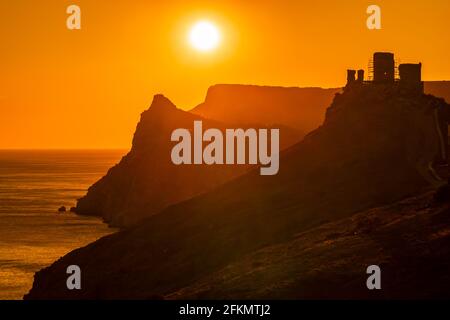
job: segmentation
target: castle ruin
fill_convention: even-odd
[[[389,85],[412,90],[420,93],[424,93],[424,86],[422,80],[422,63],[414,64],[400,64],[397,69],[395,61],[394,54],[387,52],[375,52],[369,67],[369,80],[364,80],[364,70],[347,70],[347,83],[346,88],[350,88],[355,85],[361,85],[365,84],[376,85]]]
[[[424,94],[424,83],[422,80],[422,63],[415,64],[411,63],[401,64],[396,68],[394,53],[384,52],[376,52],[369,64],[369,80],[364,79],[364,70],[347,70],[347,83],[343,91],[351,94],[362,91],[375,92],[381,96],[386,94],[401,95],[408,99],[410,98],[415,101],[419,100]],[[449,166],[450,157],[449,154],[449,132],[450,112],[448,108],[437,107],[435,110],[435,123],[436,129],[441,141],[441,151],[434,161],[434,166],[438,172],[445,166],[445,174],[440,175],[450,177]]]

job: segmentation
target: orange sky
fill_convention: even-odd
[[[263,0],[219,1],[164,1],[135,0],[131,1],[91,0],[72,1],[58,0],[17,0],[0,2],[0,71],[0,148],[128,148],[140,113],[147,108],[155,93],[163,93],[179,107],[189,109],[202,101],[209,86],[218,83],[237,83],[290,86],[342,86],[345,81],[345,69],[352,67],[365,67],[373,51],[393,51],[402,62],[424,62],[424,80],[450,79],[450,44],[448,37],[450,30],[450,0],[384,0],[365,1],[361,0],[267,1]],[[208,19],[216,23],[223,33],[222,45],[214,52],[203,54],[194,52],[186,43],[188,29],[198,19]],[[372,3],[382,7],[382,31],[369,31],[366,27],[366,7]],[[71,4],[78,4],[82,11],[82,31],[71,31],[66,28],[66,7]]]

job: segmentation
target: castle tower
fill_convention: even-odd
[[[381,52],[376,52],[373,57],[373,70],[374,74],[373,81],[376,83],[390,83],[395,81],[395,62],[393,53]]]
[[[417,84],[421,83],[422,79],[421,78],[421,74],[422,64],[421,63],[417,64],[403,64],[399,65],[400,82],[401,81],[405,83]]]
[[[357,82],[359,83],[363,83],[364,81],[364,72],[365,74],[364,70],[360,69],[359,71],[358,69],[357,76],[358,74],[357,78]]]
[[[353,84],[356,80],[356,70],[347,70],[347,85]]]
[[[403,64],[399,65],[400,83],[402,86],[407,87],[413,89],[417,89],[423,93],[424,89],[423,83],[421,78],[421,74],[422,64],[420,63],[418,64]]]

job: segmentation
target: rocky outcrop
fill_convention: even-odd
[[[417,215],[408,220],[397,204],[390,208],[398,218],[380,217],[380,221],[371,213],[355,220],[347,220],[356,213],[395,202],[436,188],[445,182],[433,172],[433,165],[443,150],[436,115],[450,108],[442,99],[395,90],[386,86],[363,86],[359,89],[348,90],[337,96],[328,110],[324,124],[299,143],[282,153],[279,173],[275,176],[260,176],[258,170],[253,170],[202,195],[169,207],[145,220],[139,226],[105,237],[86,247],[72,252],[49,267],[37,273],[33,287],[26,299],[102,299],[131,298],[144,299],[158,297],[179,298],[267,297],[266,291],[278,298],[303,297],[300,287],[317,288],[306,297],[364,297],[355,289],[364,284],[348,278],[358,271],[364,276],[367,263],[382,263],[385,270],[415,270],[427,272],[425,282],[420,281],[420,293],[450,297],[448,278],[443,270],[448,270],[448,214],[438,210],[431,217],[408,210],[405,214]],[[410,274],[398,272],[389,274],[388,279],[395,279],[396,289],[382,293],[398,298],[411,297]],[[79,265],[83,271],[83,290],[67,291],[65,269],[72,264]],[[297,272],[299,259],[305,259],[305,271],[312,275],[306,278]],[[365,234],[365,240],[372,239],[377,243],[366,245],[355,234]],[[435,253],[430,253],[428,245],[441,244]],[[439,263],[438,270],[427,268],[428,262]],[[421,240],[407,250],[408,241]],[[396,254],[404,252],[404,258],[392,259]],[[274,257],[277,261],[266,263],[267,257]],[[333,255],[332,249],[341,250],[339,256]],[[215,287],[224,284],[227,293]],[[278,260],[283,269],[274,269]],[[423,223],[427,230],[416,228]],[[267,272],[259,273],[267,266]],[[331,287],[328,295],[323,294]]]
[[[172,147],[176,144],[171,142],[171,133],[178,128],[192,128],[194,120],[202,120],[204,130],[211,128],[217,128],[223,130],[228,127],[233,128],[233,124],[225,124],[177,109],[175,105],[162,95],[156,95],[149,109],[142,114],[134,136],[131,151],[101,179],[89,188],[87,195],[78,200],[75,212],[82,215],[101,216],[110,226],[123,227],[128,227],[160,211],[170,205],[183,201],[212,189],[217,186],[238,176],[247,170],[249,166],[239,165],[210,166],[206,165],[178,166],[174,165],[170,157]],[[300,140],[302,135],[292,128],[281,127],[280,148],[285,148]]]
[[[228,167],[222,168],[204,166],[200,167],[189,166],[181,167],[173,164],[170,157],[172,145],[170,139],[172,131],[178,128],[191,128],[194,120],[202,120],[204,127],[222,127],[222,125],[213,121],[207,121],[201,117],[180,110],[170,101],[162,95],[156,95],[149,109],[142,114],[134,135],[131,151],[101,179],[89,188],[87,195],[79,199],[75,210],[77,214],[99,216],[112,226],[125,227],[133,224],[145,217],[149,216],[174,203],[185,200],[195,195],[206,191],[243,172],[246,168],[240,167],[232,168]]]

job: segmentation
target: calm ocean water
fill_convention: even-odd
[[[75,205],[76,199],[84,195],[88,187],[106,173],[109,168],[120,160],[126,151],[0,151],[0,299],[22,299],[23,295],[28,292],[32,285],[34,273],[56,260],[73,249],[83,246],[115,230],[110,229],[98,219],[90,217],[81,217],[70,213],[58,214],[57,209],[63,205],[69,208]]]

